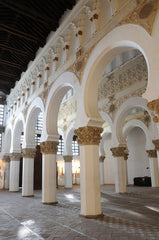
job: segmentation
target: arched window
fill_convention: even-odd
[[[43,125],[43,115],[41,111],[38,116],[35,128],[35,142],[36,146],[39,145],[40,145],[41,134]]]
[[[79,156],[79,146],[77,141],[77,137],[78,136],[74,135],[72,141],[72,152],[73,156]]]
[[[60,135],[59,142],[58,146],[57,155],[63,155],[64,145],[64,141],[62,137],[62,135]]]

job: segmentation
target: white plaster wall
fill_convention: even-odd
[[[145,168],[149,167],[149,160],[145,149],[146,141],[145,134],[142,129],[138,127],[134,127],[128,134],[127,139],[127,145],[129,152],[129,156],[127,161],[128,177],[128,184],[133,184],[133,181],[134,177],[139,177],[150,176],[150,170]]]
[[[110,150],[111,146],[111,133],[110,136],[104,141],[104,145],[105,157],[106,155],[104,162],[104,184],[115,184],[114,171],[114,159]]]

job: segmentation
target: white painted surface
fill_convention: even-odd
[[[148,156],[146,152],[145,147],[146,142],[145,135],[142,129],[135,127],[129,133],[127,139],[127,145],[129,152],[128,161],[127,159],[128,175],[128,184],[132,184],[134,183],[133,181],[134,177],[139,177],[150,176],[150,170],[146,168],[149,168],[149,161]]]
[[[22,195],[23,197],[28,196],[33,196],[33,192],[34,178],[34,158],[27,158],[23,157],[23,167],[22,184]]]
[[[151,175],[151,181],[152,187],[159,187],[159,175],[158,162],[157,158],[149,158],[150,169]]]
[[[104,183],[104,162],[99,162],[100,170],[100,184],[103,185]]]
[[[11,161],[10,164],[10,176],[9,187],[9,191],[19,191],[19,173],[20,161]]]
[[[80,184],[81,196],[81,215],[86,216],[94,216],[100,214],[101,214],[101,204],[100,187],[99,158],[99,147],[96,145],[86,145],[84,146],[80,146],[80,174],[80,180],[81,186]]]
[[[45,203],[56,203],[56,155],[54,154],[43,154],[42,172],[42,202]]]
[[[65,160],[65,188],[72,188],[72,161],[70,162],[66,162]]]
[[[125,162],[124,157],[114,157],[114,159],[115,165],[114,163],[115,169],[115,191],[118,193],[125,193],[126,191],[126,181],[125,166]]]

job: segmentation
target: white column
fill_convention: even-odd
[[[80,145],[80,179],[81,201],[81,215],[87,217],[93,218],[102,215],[101,208],[101,204],[100,183],[99,160],[99,144],[101,137],[100,135],[103,130],[102,128],[88,126],[86,127],[82,127],[74,131],[78,138],[77,140]]]
[[[65,161],[65,188],[72,188],[72,156],[66,155],[68,156],[63,156],[63,157]]]
[[[128,154],[128,150],[125,150],[124,153],[124,159],[125,171],[125,175],[126,181],[125,179],[126,183],[126,186],[128,186],[128,173],[127,166]]]
[[[99,158],[100,172],[100,184],[103,185],[104,185],[104,162],[105,156],[100,156]]]
[[[5,164],[4,180],[4,189],[9,189],[9,180],[10,166],[10,159],[8,155],[4,155],[3,158],[3,160]]]
[[[25,197],[33,196],[34,177],[34,158],[36,150],[31,148],[24,148],[26,149],[22,149],[23,161],[23,166],[22,183],[22,196]]]
[[[57,203],[56,196],[56,158],[57,148],[58,142],[50,141],[45,141],[47,142],[43,142],[40,144],[42,153],[43,153],[42,174],[42,202],[45,204],[53,204]]]
[[[112,154],[115,160],[115,191],[118,193],[125,193],[126,191],[126,181],[125,166],[125,162],[124,157],[126,148],[124,147],[118,147],[114,148],[111,148]]]
[[[152,187],[159,187],[159,172],[158,165],[157,154],[156,150],[148,150],[147,152],[148,154],[150,167],[151,179],[151,183]]]
[[[158,166],[159,169],[159,139],[155,139],[157,140],[152,140],[153,143],[155,147],[155,149],[157,152]]]
[[[9,191],[19,191],[19,172],[20,162],[21,154],[19,153],[14,153],[10,154],[10,174],[9,187]]]

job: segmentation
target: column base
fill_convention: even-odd
[[[42,202],[42,204],[51,205],[55,205],[59,202]]]
[[[104,217],[104,214],[102,212],[101,214],[93,215],[84,215],[80,214],[81,217],[92,219],[95,219],[99,218]]]
[[[20,190],[9,190],[9,192],[14,192],[12,193],[19,192],[20,192]]]
[[[22,195],[22,197],[34,197],[34,195]]]

